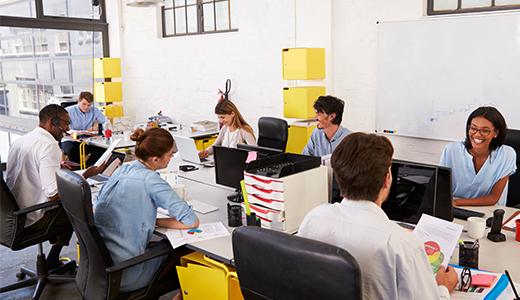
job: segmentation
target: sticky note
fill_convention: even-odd
[[[490,287],[494,282],[497,276],[496,275],[480,274],[475,274],[474,276],[473,274],[471,281],[471,285],[475,286]]]
[[[257,159],[257,152],[253,151],[249,151],[248,154],[248,156],[245,162],[248,163]]]

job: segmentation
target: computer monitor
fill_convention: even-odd
[[[264,158],[270,156],[284,153],[284,151],[279,149],[272,148],[266,147],[256,146],[244,144],[238,144],[236,148],[241,149],[253,152],[257,152],[257,159]]]
[[[423,212],[424,213],[449,221],[453,220],[451,181],[451,169],[445,167],[406,161],[398,160],[393,160],[391,170],[393,179],[388,199],[383,203],[382,208],[391,220],[417,224]]]
[[[219,146],[213,146],[214,159],[215,165],[216,183],[226,186],[234,188],[238,190],[240,189],[240,181],[244,179],[244,175],[243,174],[247,164],[246,161],[249,153],[246,150]]]

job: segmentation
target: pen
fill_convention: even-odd
[[[471,247],[473,249],[474,249],[478,246],[479,242],[478,244],[478,239],[474,241]]]
[[[520,298],[517,292],[513,282],[508,271],[506,270],[505,269],[505,273],[508,279],[513,291],[515,295],[515,299],[513,300],[520,300]]]

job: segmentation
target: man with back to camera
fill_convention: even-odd
[[[316,130],[314,129],[307,144],[301,154],[315,156],[323,156],[331,154],[337,146],[351,131],[341,126],[342,119],[344,108],[344,101],[332,96],[320,96],[315,102],[313,106],[316,112],[316,118],[318,122]]]
[[[20,209],[25,208],[49,201],[55,201],[59,199],[56,182],[56,171],[60,169],[61,153],[58,143],[69,129],[70,120],[67,111],[59,105],[52,104],[44,107],[39,113],[39,126],[23,136],[15,140],[10,149],[7,162],[6,183],[13,194]],[[25,225],[27,233],[38,232],[46,228],[49,221],[56,217],[55,224],[68,232],[57,237],[57,241],[50,250],[48,260],[50,269],[59,265],[59,255],[63,246],[68,244],[72,234],[72,229],[64,211],[61,206],[50,210],[40,210],[28,214]],[[98,174],[103,167],[91,167],[82,174],[86,178]]]
[[[93,94],[87,91],[83,91],[79,95],[77,104],[67,107],[66,109],[70,117],[70,129],[78,131],[85,131],[94,132],[98,130],[98,126],[102,126],[107,120],[100,110],[93,106],[94,99]],[[68,141],[63,141],[61,146],[64,152],[72,162],[79,162],[79,143],[75,141],[66,140]],[[90,154],[90,155],[87,161],[87,166],[92,165],[103,154],[104,149],[95,146],[87,145],[86,148],[86,154]]]
[[[331,158],[332,167],[344,198],[341,203],[327,204],[316,207],[307,214],[299,229],[298,235],[335,245],[348,251],[358,262],[361,268],[363,299],[450,299],[449,293],[453,291],[458,282],[457,274],[451,266],[446,269],[442,266],[434,277],[423,246],[412,233],[407,232],[389,219],[381,208],[389,193],[392,181],[391,167],[393,151],[392,144],[386,137],[362,133],[353,133],[348,136],[338,145]]]

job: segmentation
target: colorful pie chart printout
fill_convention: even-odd
[[[424,243],[425,250],[429,262],[432,267],[434,273],[437,273],[438,270],[444,260],[444,256],[438,243],[434,241],[428,241]]]

